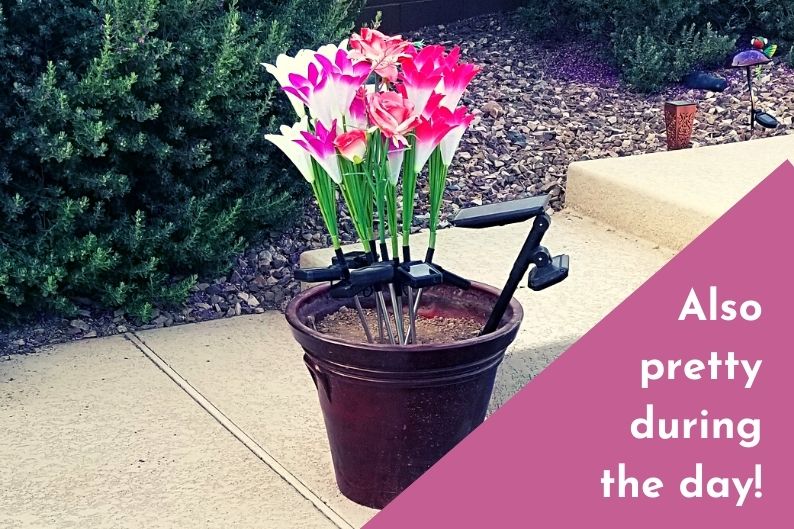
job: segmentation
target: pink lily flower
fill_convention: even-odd
[[[455,47],[445,54],[444,46],[432,45],[425,47],[418,51],[411,45],[407,50],[410,57],[400,61],[405,72],[407,66],[412,74],[414,70],[425,73],[441,71],[442,77],[440,81],[434,90],[444,95],[441,105],[452,110],[458,105],[464,91],[475,75],[479,72],[480,68],[472,63],[459,63],[461,53],[459,47]]]
[[[351,59],[366,61],[371,65],[374,72],[392,83],[397,77],[397,63],[400,58],[407,56],[405,52],[410,43],[403,40],[400,35],[388,36],[376,30],[368,28],[362,28],[359,34],[353,34],[349,40],[351,51]]]
[[[324,127],[322,122],[317,122],[314,135],[310,132],[306,131],[301,132],[302,139],[293,140],[309,153],[337,184],[341,183],[342,178],[338,163],[335,142],[337,135],[336,121],[334,120],[328,128]]]
[[[443,164],[448,167],[451,163],[465,131],[471,123],[475,116],[467,111],[466,107],[462,106],[457,108],[449,117],[448,123],[452,128],[442,139],[439,145]]]
[[[353,130],[337,136],[334,141],[334,145],[339,149],[339,152],[343,157],[357,165],[363,162],[366,153],[367,145],[367,141],[366,132],[362,130]]]
[[[428,99],[427,103],[422,113],[422,118],[429,119],[435,111],[439,108],[440,104],[444,97],[444,95],[437,92],[433,92]]]
[[[427,46],[417,53],[408,58],[401,61],[402,69],[399,78],[405,93],[409,100],[414,104],[415,110],[418,114],[422,114],[429,99],[442,80],[444,60],[444,48],[440,46]]]
[[[445,96],[441,103],[441,105],[451,110],[455,108],[459,103],[462,96],[468,85],[476,74],[480,71],[479,67],[471,63],[458,63],[447,67],[444,71],[442,85],[440,92]]]
[[[378,92],[367,95],[367,109],[371,122],[380,129],[384,136],[391,139],[397,144],[408,145],[405,134],[413,130],[417,123],[419,117],[415,115],[413,104],[401,94],[396,92]]]
[[[366,130],[368,127],[368,121],[366,107],[367,90],[364,85],[357,90],[346,116],[346,125],[350,128]]]
[[[419,123],[415,129],[416,143],[416,149],[414,155],[415,162],[414,169],[417,173],[420,172],[427,162],[430,156],[443,139],[452,129],[455,125],[453,124],[454,116],[450,110],[444,107],[440,107],[428,118],[420,118]]]
[[[460,56],[460,50],[458,46],[453,48],[447,54],[444,47],[440,45],[431,45],[423,47],[421,50],[417,50],[412,44],[405,50],[409,58],[400,60],[401,64],[408,61],[413,61],[418,69],[426,69],[428,65],[432,65],[432,69],[445,69],[456,64]]]

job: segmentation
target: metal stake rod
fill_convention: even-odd
[[[390,343],[395,345],[395,338],[393,332],[389,323],[389,319],[388,312],[386,306],[385,299],[381,291],[376,291],[376,297],[379,303],[379,308],[382,314],[383,319],[383,323]]]
[[[392,330],[389,324],[388,312],[386,306],[385,300],[379,286],[375,290],[375,296],[377,311],[376,310],[379,330],[379,339],[382,344],[384,340],[384,325],[391,344],[394,344],[395,342]],[[374,263],[378,262],[378,254],[376,248],[376,240],[370,240],[369,243],[371,262]]]
[[[354,295],[354,303],[356,307],[360,321],[365,333],[368,343],[373,343],[373,339],[362,308],[358,295]]]
[[[416,315],[418,311],[421,300],[423,289],[419,288],[417,291],[416,299],[413,305],[413,313]],[[434,247],[428,247],[426,253],[425,258],[425,262],[429,264],[433,262],[434,251],[435,251]],[[415,318],[412,322],[410,330],[415,339],[416,332],[415,325]]]
[[[408,332],[405,337],[404,346],[408,343],[409,336],[411,339],[411,343],[415,343],[416,339],[416,315],[419,310],[419,302],[422,301],[422,288],[416,288],[416,298],[413,297],[414,289],[408,286],[408,304],[409,302],[408,311]]]
[[[410,339],[410,343],[415,344],[416,342],[416,313],[414,309],[413,289],[410,287],[408,287],[408,302],[409,316],[410,324],[408,337],[406,339],[406,344]]]
[[[753,94],[752,79],[751,70],[749,66],[746,68],[747,74],[748,85],[751,107],[750,119],[750,123],[751,135],[754,130],[755,119],[754,98]]]
[[[404,337],[407,332],[405,325],[405,316],[403,312],[402,288],[398,288],[397,304],[398,310],[401,317],[400,322],[400,327],[403,331]]]
[[[369,343],[372,343],[372,337],[361,305],[360,300],[358,295],[354,295],[354,303],[356,307],[358,315],[366,336]],[[344,278],[349,278],[349,269],[345,255],[341,249],[336,249],[335,252],[338,263],[342,266],[342,273]]]
[[[393,283],[389,283],[389,289],[392,307],[393,308],[396,332],[397,334],[398,344],[404,344],[403,325],[403,321],[402,314],[399,308],[395,289]]]

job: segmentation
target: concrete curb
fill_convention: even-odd
[[[618,158],[613,158],[576,162],[569,165],[565,207],[603,222],[623,232],[641,237],[665,247],[677,250],[683,248],[786,160],[794,158],[794,134],[744,142]]]

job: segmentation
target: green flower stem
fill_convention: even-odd
[[[436,148],[433,152],[430,158],[429,173],[428,177],[430,190],[429,197],[430,206],[429,217],[430,236],[428,247],[435,249],[437,229],[443,197],[448,169],[448,166],[444,165],[441,153],[440,148]]]
[[[376,185],[375,198],[379,224],[378,229],[378,236],[380,243],[385,245],[386,241],[386,203],[385,205],[386,186],[388,182],[388,171],[386,153],[387,146],[384,142],[382,138],[378,137],[374,139],[375,147],[375,161],[373,169]]]
[[[372,203],[373,199],[372,190],[363,166],[354,164],[340,156],[339,162],[342,178],[340,189],[355,228],[361,242],[367,252],[369,251],[368,242],[372,237]]]
[[[408,136],[409,145],[404,154],[402,182],[402,216],[403,246],[410,246],[410,237],[414,211],[414,198],[416,186],[417,174],[414,169],[416,140],[415,135]]]
[[[339,237],[336,204],[336,196],[334,183],[326,171],[312,159],[312,164],[315,177],[311,185],[325,224],[331,238],[333,248],[337,249],[341,248]]]
[[[392,253],[393,258],[399,258],[398,230],[397,197],[397,186],[389,183],[387,185],[387,193],[386,197],[387,201],[387,207],[389,231],[391,237]]]

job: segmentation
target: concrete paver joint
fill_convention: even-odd
[[[297,477],[286,468],[277,460],[186,380],[138,336],[134,333],[127,333],[123,336],[129,341],[209,414],[234,437],[300,494],[314,505],[324,516],[341,529],[354,529],[352,525],[345,520],[319,497]]]

